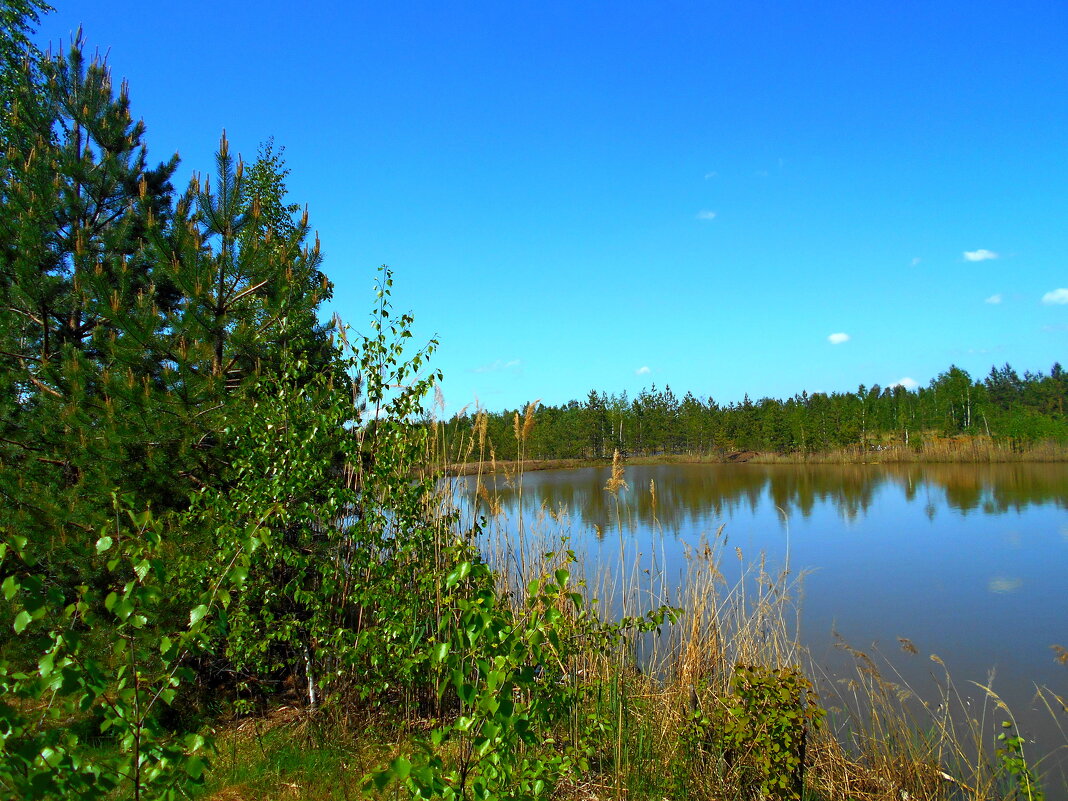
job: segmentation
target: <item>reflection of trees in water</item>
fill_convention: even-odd
[[[1019,512],[1031,505],[1054,504],[1061,508],[1068,508],[1068,467],[1060,464],[1008,464],[971,465],[953,464],[924,466],[928,480],[944,489],[948,506],[965,512],[980,508],[987,513]]]
[[[818,503],[831,505],[848,521],[867,513],[880,487],[894,483],[908,501],[934,505],[943,498],[946,506],[964,513],[981,509],[985,514],[1019,511],[1033,504],[1052,504],[1068,509],[1068,465],[1015,463],[1011,464],[837,465],[638,465],[625,468],[629,489],[620,494],[620,511],[625,529],[654,525],[654,518],[665,530],[676,531],[687,526],[707,525],[710,518],[724,520],[743,508],[755,511],[766,500],[789,515],[810,516]],[[584,522],[603,531],[616,526],[617,506],[604,487],[611,469],[597,468],[529,473],[524,477],[524,503],[551,509],[568,508]],[[490,492],[496,494],[505,513],[515,513],[518,498],[515,488],[501,477],[490,476],[486,480]],[[656,484],[655,510],[649,482]]]

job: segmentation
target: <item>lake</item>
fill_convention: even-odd
[[[619,572],[621,532],[627,572],[637,566],[659,572],[676,588],[686,573],[686,549],[711,539],[723,549],[722,569],[729,582],[739,575],[738,548],[749,563],[765,553],[769,564],[802,575],[800,639],[832,681],[851,672],[851,657],[836,644],[836,636],[858,649],[881,654],[916,692],[930,693],[943,671],[929,656],[935,653],[947,666],[961,695],[980,699],[984,693],[970,682],[988,683],[1010,705],[1024,734],[1046,752],[1067,742],[1046,709],[1033,709],[1036,684],[1068,697],[1068,665],[1057,662],[1054,646],[1068,647],[1068,464],[928,465],[693,465],[626,466],[627,489],[616,499],[604,489],[611,470],[604,467],[526,473],[519,488],[502,476],[484,478],[501,503],[500,515],[488,524],[515,542],[521,527],[527,543],[566,534],[571,548],[585,555],[588,571]],[[460,494],[470,499],[474,478],[459,479]],[[898,638],[906,638],[918,653],[907,651]],[[1068,727],[1068,717],[1061,710],[1060,725]]]

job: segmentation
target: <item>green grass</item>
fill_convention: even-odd
[[[200,798],[206,801],[252,801],[256,799],[278,799],[338,801],[362,798],[361,778],[371,768],[390,757],[400,730],[384,721],[343,721],[327,713],[308,715],[305,711],[285,707],[261,717],[251,717],[225,725],[220,732],[216,755]]]

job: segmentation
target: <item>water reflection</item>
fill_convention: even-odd
[[[617,499],[604,489],[610,468],[590,468],[567,471],[563,481],[559,472],[528,473],[523,480],[524,505],[552,509],[566,508],[586,525],[602,531],[617,524],[617,502],[624,506],[622,518],[631,531],[657,524],[666,531],[677,531],[705,520],[731,518],[744,509],[752,513],[766,501],[781,510],[781,526],[796,514],[809,519],[818,506],[831,504],[846,522],[866,516],[883,490],[895,488],[907,502],[921,502],[929,520],[945,509],[964,515],[975,513],[988,516],[1021,511],[1030,506],[1052,504],[1061,509],[1068,509],[1068,466],[1046,464],[930,465],[683,465],[631,466],[626,468],[627,489]],[[483,479],[508,514],[517,508],[519,496],[515,483],[499,475]],[[656,486],[655,507],[650,482]],[[473,490],[473,478],[463,486]]]
[[[1051,657],[1050,646],[1066,642],[1068,553],[1068,464],[937,465],[744,465],[627,466],[628,489],[617,498],[605,490],[609,467],[528,473],[523,481],[521,526],[518,489],[502,477],[490,480],[488,497],[501,505],[501,515],[490,517],[486,527],[513,544],[520,529],[529,537],[540,530],[565,534],[590,565],[616,575],[631,575],[636,565],[675,590],[686,580],[688,550],[711,538],[723,546],[720,570],[730,587],[744,568],[732,555],[740,547],[749,561],[765,554],[772,570],[789,565],[794,575],[805,574],[798,600],[802,614],[801,639],[830,680],[852,674],[851,657],[836,646],[837,635],[850,644],[894,658],[892,674],[927,698],[939,697],[930,654],[939,654],[961,687],[992,686],[1012,710],[1024,735],[1054,748],[1065,742],[1059,724],[1034,699],[1036,684],[1064,695],[1066,668]],[[459,485],[460,493],[483,514],[487,500],[476,498],[473,478]],[[899,650],[906,640],[918,654]],[[539,516],[541,509],[553,512],[553,520]]]

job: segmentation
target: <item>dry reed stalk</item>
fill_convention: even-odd
[[[484,501],[487,513],[490,518],[496,518],[502,513],[502,509],[500,501],[499,494],[491,497],[485,483],[478,483],[476,492],[478,497]]]
[[[652,640],[643,657],[644,673],[633,672],[634,641],[624,641],[612,656],[589,652],[565,668],[573,680],[618,687],[618,696],[614,698],[616,731],[606,758],[615,773],[600,783],[621,798],[627,791],[627,782],[643,773],[662,773],[682,757],[690,712],[695,708],[712,710],[727,702],[731,672],[740,663],[774,668],[799,665],[804,656],[797,639],[795,597],[800,581],[785,571],[772,572],[764,560],[747,560],[739,551],[742,579],[728,587],[719,568],[724,543],[721,528],[713,539],[687,554],[688,572],[675,603],[686,610],[682,621]],[[885,677],[871,655],[847,648],[854,658],[857,675],[825,699],[841,701],[845,718],[815,734],[809,742],[807,783],[821,798],[897,801],[904,799],[987,799],[995,794],[995,771],[983,749],[988,718],[976,720],[957,714],[968,706],[946,674],[940,703],[924,702],[899,676]],[[506,516],[492,518],[483,547],[495,549],[494,564],[515,567],[498,575],[518,614],[523,614],[528,579],[549,574],[563,563],[566,544],[561,540],[571,523],[566,512],[541,508],[532,522],[518,559]],[[648,571],[622,568],[623,550],[619,569],[602,568],[592,586],[579,588],[587,598],[617,599],[624,609],[643,609],[643,603],[666,597],[666,585],[653,560]],[[606,490],[616,493],[626,486],[621,458],[616,452]],[[712,787],[694,764],[693,786],[718,797],[730,788]],[[636,726],[649,732],[643,751],[632,742]],[[476,491],[484,503],[502,500],[484,484]],[[1043,698],[1052,711],[1063,701],[1051,694]],[[609,615],[609,608],[588,606],[592,615]],[[573,575],[586,575],[585,566],[571,565]],[[656,486],[650,483],[650,501],[656,509]],[[617,509],[622,548],[621,512]],[[624,704],[630,722],[624,725]]]
[[[541,398],[528,403],[525,412],[521,435],[524,443],[529,436],[534,424],[537,406],[541,403]]]
[[[628,486],[624,478],[624,470],[621,456],[619,450],[615,449],[613,455],[611,475],[604,488],[615,496],[622,490],[626,490]]]
[[[930,431],[922,433],[922,441],[908,445],[901,442],[880,443],[878,450],[856,445],[816,452],[772,453],[760,453],[748,460],[755,463],[786,464],[893,463],[946,462],[955,463],[1056,462],[1068,461],[1068,445],[1052,441],[1024,444],[1003,440],[996,440],[986,435],[964,435],[953,437],[944,437]]]
[[[485,446],[487,437],[488,423],[488,414],[483,410],[477,409],[475,419],[475,426],[478,437],[478,445],[480,460],[481,463],[485,450]]]
[[[839,742],[852,742],[853,749],[847,760],[853,784],[860,782],[864,797],[891,798],[906,793],[912,798],[985,800],[997,796],[1000,767],[990,752],[995,733],[996,711],[1015,723],[1010,709],[988,685],[972,682],[984,692],[982,702],[974,705],[958,691],[943,660],[935,654],[929,658],[944,670],[938,698],[930,702],[911,689],[891,663],[886,665],[897,680],[886,679],[873,656],[842,644],[855,660],[856,678],[838,680],[847,692],[837,692],[847,716],[836,733]],[[827,797],[842,797],[828,790]],[[831,777],[829,784],[842,786]],[[823,772],[830,777],[830,768]]]

